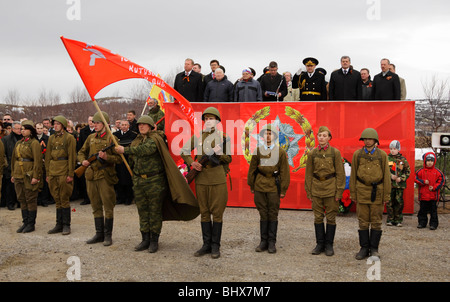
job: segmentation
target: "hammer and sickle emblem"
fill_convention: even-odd
[[[103,53],[95,49],[89,49],[84,48],[83,50],[88,51],[92,53],[90,57],[91,59],[89,63],[89,66],[95,66],[95,59],[106,59],[106,58],[103,54]]]

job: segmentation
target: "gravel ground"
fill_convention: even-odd
[[[259,215],[255,208],[226,208],[222,237],[221,258],[212,260],[208,255],[196,258],[192,255],[201,245],[200,217],[188,222],[164,222],[160,241],[159,251],[153,254],[133,251],[134,246],[140,242],[136,205],[116,205],[112,247],[106,247],[101,244],[88,245],[84,242],[94,234],[93,216],[89,205],[80,205],[80,201],[72,201],[72,233],[66,237],[60,234],[48,235],[47,231],[53,227],[55,222],[55,206],[39,207],[35,232],[19,235],[15,230],[21,225],[20,210],[10,211],[4,208],[0,208],[0,282],[68,282],[67,273],[74,264],[67,259],[75,255],[80,261],[80,282],[154,282],[310,282],[314,281],[369,282],[368,273],[376,268],[382,282],[450,282],[450,268],[448,255],[450,214],[439,214],[440,225],[437,230],[417,229],[417,219],[415,214],[405,216],[403,227],[389,227],[384,224],[380,246],[381,262],[356,261],[354,256],[359,249],[357,231],[358,225],[355,213],[337,217],[337,228],[335,242],[335,256],[329,257],[323,254],[316,256],[309,254],[315,243],[312,211],[280,210],[277,249],[277,254],[257,253],[253,251],[259,242]]]

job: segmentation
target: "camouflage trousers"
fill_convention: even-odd
[[[398,188],[392,188],[391,193],[391,199],[387,204],[386,202],[387,218],[387,223],[391,222],[391,223],[395,224],[402,223],[403,221],[403,215],[402,213],[404,205],[403,195],[404,189]]]
[[[136,204],[139,216],[140,232],[150,232],[160,234],[162,227],[162,205],[168,194],[168,185],[165,176],[155,176],[147,179],[143,179],[137,176],[133,176],[133,187]]]

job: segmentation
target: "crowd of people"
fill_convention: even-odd
[[[147,250],[151,253],[156,253],[163,220],[191,220],[200,215],[203,246],[193,254],[197,257],[210,254],[212,258],[219,258],[224,214],[228,199],[227,179],[232,159],[229,135],[216,129],[222,118],[218,108],[208,107],[202,114],[204,126],[200,136],[193,135],[182,148],[181,157],[189,168],[188,176],[183,175],[171,156],[165,135],[164,116],[156,100],[151,100],[149,113],[136,120],[134,111],[128,111],[126,120],[119,120],[111,127],[108,113],[100,111],[89,117],[87,125],[74,126],[66,117],[59,115],[36,124],[30,120],[14,121],[11,115],[4,115],[1,131],[0,160],[2,175],[2,204],[10,210],[21,209],[22,225],[17,229],[17,233],[27,233],[35,230],[38,205],[46,206],[50,201],[56,204],[56,224],[47,234],[61,233],[68,236],[71,232],[71,200],[82,198],[81,204],[91,204],[94,219],[95,235],[85,242],[91,244],[102,242],[105,246],[111,246],[115,205],[136,203],[142,240],[134,249],[137,251]],[[391,141],[389,154],[378,148],[379,138],[376,129],[366,128],[361,134],[362,147],[353,153],[349,184],[351,200],[356,201],[359,226],[358,232],[361,249],[355,256],[359,261],[369,256],[379,256],[378,249],[381,237],[382,214],[385,204],[388,212],[387,225],[400,227],[402,223],[403,191],[411,171],[408,162],[400,153],[401,147],[398,140]],[[305,190],[312,205],[316,246],[311,253],[317,255],[323,252],[328,256],[334,255],[333,245],[336,229],[336,217],[346,181],[342,158],[339,150],[331,146],[332,132],[327,126],[320,126],[316,134],[318,144],[308,155],[305,172]],[[254,251],[276,253],[276,243],[280,200],[286,196],[290,182],[290,171],[284,150],[277,142],[279,133],[272,125],[267,125],[259,132],[262,142],[252,155],[248,172],[247,181],[260,217],[260,243]],[[415,181],[419,188],[420,209],[418,215],[418,228],[429,226],[432,231],[438,227],[437,206],[439,192],[445,181],[442,172],[435,168],[436,155],[428,152],[424,157],[424,167],[415,172]],[[189,186],[190,172],[195,180],[195,196]]]
[[[304,68],[300,68],[295,74],[285,70],[281,75],[278,71],[278,63],[272,60],[257,79],[255,69],[248,67],[244,67],[240,78],[234,84],[227,78],[224,67],[215,59],[210,61],[210,72],[203,76],[201,65],[188,57],[184,63],[184,70],[176,75],[173,86],[182,95],[191,102],[244,102],[267,101],[286,101],[367,100],[406,100],[406,87],[405,80],[396,74],[396,66],[386,58],[381,59],[380,64],[381,71],[372,78],[368,68],[363,68],[359,71],[354,69],[349,56],[342,56],[340,62],[342,66],[332,72],[328,82],[324,76],[328,73],[325,69],[318,67],[319,62],[316,58],[308,57],[303,60]]]

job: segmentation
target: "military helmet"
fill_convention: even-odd
[[[324,126],[320,126],[318,130],[318,134],[319,133],[326,131],[327,131],[330,138],[331,139],[332,137],[331,132],[328,127]]]
[[[376,130],[372,128],[366,128],[362,133],[360,139],[360,140],[367,139],[373,139],[377,141],[379,144],[378,134]]]
[[[265,132],[268,130],[269,130],[275,135],[275,139],[279,138],[278,137],[278,130],[277,132],[276,127],[275,127],[270,124],[268,124],[264,126],[261,130],[259,134],[262,137],[264,137]]]
[[[25,120],[21,122],[21,126],[25,126],[28,125],[34,128],[35,126],[35,125],[32,120]]]
[[[60,115],[59,115],[55,117],[54,116],[53,121],[56,121],[62,124],[64,128],[67,128],[68,123],[66,118],[64,116]]]
[[[93,117],[92,120],[92,122],[103,122],[103,121],[100,115],[100,112],[96,112]],[[109,121],[109,116],[106,112],[102,111],[102,113],[107,123],[109,124],[110,120]]]
[[[210,114],[216,116],[219,121],[221,121],[220,113],[219,112],[217,108],[213,107],[207,107],[209,108],[205,109],[202,115],[202,120],[204,120],[204,116],[207,114]]]
[[[147,124],[149,125],[153,128],[155,124],[154,120],[149,116],[148,115],[144,115],[142,116],[138,119],[137,124],[144,123],[142,124]]]

